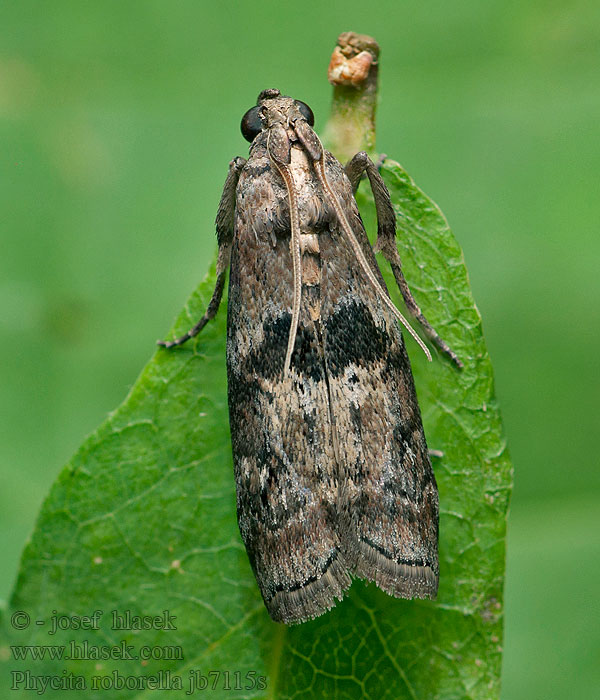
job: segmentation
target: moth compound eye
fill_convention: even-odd
[[[314,126],[314,115],[310,107],[305,103],[296,99],[296,104],[298,108],[302,115],[306,120],[311,127]]]
[[[247,111],[244,115],[241,121],[241,131],[243,136],[248,142],[252,142],[262,129],[262,123],[259,116],[259,108],[256,106]]]

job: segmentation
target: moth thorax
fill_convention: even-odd
[[[317,234],[310,232],[305,233],[300,233],[300,244],[302,253],[307,253],[318,254],[320,251],[318,238]]]

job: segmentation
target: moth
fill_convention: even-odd
[[[216,285],[207,310],[197,324],[180,338],[159,343],[169,349],[197,335],[219,308],[228,268],[227,355],[228,397],[240,531],[267,609],[273,620],[291,624],[314,618],[329,610],[350,586],[354,576],[372,581],[389,595],[406,598],[435,598],[438,586],[438,493],[425,438],[411,370],[398,321],[403,324],[431,359],[430,352],[391,300],[370,245],[353,195],[365,172],[372,186],[378,219],[376,249],[389,261],[407,306],[433,342],[460,367],[460,361],[424,318],[405,282],[395,241],[395,217],[389,194],[375,164],[361,151],[344,167],[323,146],[313,129],[314,117],[308,105],[271,89],[263,91],[241,122],[242,135],[251,143],[248,160],[237,157],[230,164],[216,219],[218,250]]]

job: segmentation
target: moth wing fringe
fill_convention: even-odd
[[[272,619],[278,622],[283,622],[287,624],[298,624],[315,618],[326,612],[335,606],[337,601],[342,599],[346,590],[350,587],[352,580],[348,572],[345,561],[338,557],[321,577],[309,583],[303,587],[292,591],[279,591],[269,600],[265,602]]]
[[[383,591],[395,597],[409,599],[415,598],[426,599],[434,599],[437,594],[439,577],[430,566],[426,566],[414,564],[399,563],[387,557],[364,542],[360,542],[359,547],[360,553],[355,571],[355,575],[373,582]]]

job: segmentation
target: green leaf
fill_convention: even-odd
[[[24,692],[26,675],[10,678],[9,671],[69,679],[69,673],[82,677],[86,690],[69,690],[69,698],[183,697],[192,670],[206,675],[212,697],[441,698],[498,698],[501,657],[505,524],[512,475],[494,394],[492,369],[482,335],[481,320],[471,295],[462,253],[438,208],[419,190],[398,164],[388,160],[382,170],[398,214],[399,244],[406,276],[425,315],[466,364],[462,373],[438,355],[428,364],[412,338],[408,340],[429,447],[444,453],[433,461],[440,492],[440,588],[437,601],[407,601],[392,599],[373,586],[357,580],[346,599],[331,612],[314,621],[289,629],[268,619],[238,532],[226,403],[225,356],[225,307],[197,339],[174,351],[157,350],[123,404],[87,440],[56,481],[42,507],[34,533],[23,554],[16,589],[2,619],[4,676]],[[8,645],[81,645],[85,640],[90,646],[128,644],[139,654],[144,646],[175,655],[179,648],[182,659],[29,660],[17,664]],[[112,612],[157,616],[168,610],[177,629],[130,631],[113,629]],[[215,280],[214,265],[177,320],[174,333],[183,332],[199,318],[207,305]],[[64,629],[50,636],[51,615],[90,615],[103,610],[97,629]],[[31,617],[27,629],[17,630],[11,622],[14,611],[24,611]],[[163,690],[144,689],[144,677],[162,672]],[[163,689],[179,677],[184,690],[176,692]],[[248,672],[265,678],[266,690]]]

